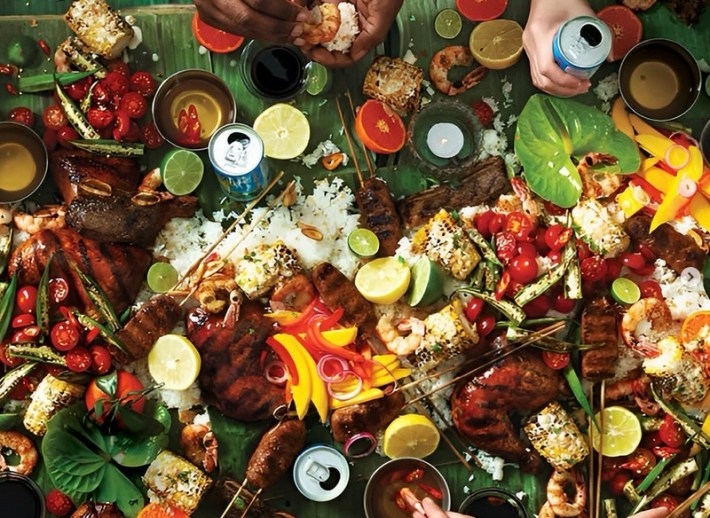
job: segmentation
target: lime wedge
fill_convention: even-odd
[[[147,273],[147,283],[150,290],[156,293],[165,293],[174,287],[178,280],[178,272],[170,263],[158,262],[151,266]]]
[[[640,289],[636,283],[630,279],[622,277],[619,277],[612,282],[611,289],[611,293],[614,299],[621,304],[632,304],[636,302],[640,299]]]
[[[392,304],[401,298],[407,291],[411,276],[410,268],[404,261],[394,257],[385,257],[373,260],[358,270],[355,279],[355,286],[364,298],[376,304]]]
[[[166,189],[172,194],[176,196],[186,195],[194,191],[199,185],[203,177],[204,169],[204,165],[200,157],[194,152],[182,149],[176,149],[166,154],[161,165],[161,174],[163,183]]]
[[[155,343],[148,354],[148,367],[151,375],[157,383],[163,384],[163,388],[174,390],[184,390],[190,387],[199,374],[201,366],[201,358],[197,349],[186,337],[175,334],[162,335]]]
[[[629,410],[623,407],[617,406],[613,406],[604,409],[603,419],[600,412],[596,414],[596,419],[602,428],[603,434],[602,455],[609,457],[619,457],[627,455],[631,453],[637,448],[641,441],[642,437],[642,429],[639,419]],[[600,451],[600,445],[602,436],[594,426],[593,428],[592,441],[592,445],[596,451]]]
[[[462,27],[462,19],[458,12],[453,9],[447,8],[440,11],[435,18],[434,23],[435,32],[441,37],[445,39],[453,39],[460,34]]]
[[[438,265],[426,257],[421,257],[414,265],[412,269],[412,279],[407,297],[407,303],[412,306],[420,305],[425,306],[433,303],[442,296],[445,273]]]
[[[315,96],[327,92],[332,85],[333,79],[333,74],[328,68],[318,62],[312,61],[307,66],[306,91],[311,95]]]
[[[359,257],[369,258],[375,256],[379,250],[380,243],[376,234],[370,230],[365,228],[357,228],[350,233],[347,240],[350,250]]]
[[[310,137],[310,126],[306,117],[300,110],[290,104],[278,103],[271,106],[261,113],[254,121],[253,128],[263,140],[265,155],[271,158],[283,160],[290,160],[302,154],[307,147]]]

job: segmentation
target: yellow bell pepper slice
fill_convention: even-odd
[[[654,187],[665,194],[670,192],[677,177],[669,173],[658,167],[650,167],[649,169],[636,173]]]
[[[700,226],[706,231],[710,231],[710,201],[703,196],[699,196],[695,195],[690,203],[689,210],[690,214],[694,217]]]
[[[679,191],[679,187],[682,181],[686,179],[696,182],[700,181],[703,171],[703,158],[699,149],[695,146],[690,146],[689,150],[690,154],[690,159],[688,164],[678,172],[672,185],[668,193],[665,194],[662,202],[653,218],[649,231],[652,232],[662,224],[674,219],[680,211],[690,203],[690,199],[680,196]]]
[[[619,95],[612,105],[611,114],[612,120],[615,122],[616,129],[623,133],[633,140],[634,140],[635,134],[634,130],[629,118],[629,114],[626,109],[623,99]]]
[[[629,120],[636,133],[640,135],[642,134],[655,136],[665,138],[665,136],[647,123],[642,119],[633,113],[629,113]]]
[[[618,195],[616,199],[617,202],[627,218],[629,218],[645,206],[647,205],[649,198],[647,193],[639,186],[629,184],[627,188]]]
[[[666,153],[675,143],[666,137],[647,134],[640,134],[635,137],[637,142],[642,149],[651,155],[663,159]]]
[[[367,390],[364,390],[354,397],[348,400],[343,401],[332,398],[330,400],[330,408],[333,410],[353,405],[367,402],[384,397],[384,392],[377,388],[371,388]]]
[[[354,326],[350,327],[328,330],[321,333],[324,338],[332,345],[336,347],[344,347],[353,343],[357,336],[358,328]],[[303,339],[307,338],[305,332],[298,335]]]
[[[645,171],[656,165],[661,159],[660,157],[651,157],[644,159],[642,163],[641,171]]]

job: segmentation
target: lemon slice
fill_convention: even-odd
[[[383,452],[390,458],[410,457],[423,458],[432,454],[437,449],[440,438],[440,434],[437,428],[427,417],[417,414],[408,414],[397,417],[387,428],[384,437]]]
[[[642,437],[642,429],[639,419],[630,411],[623,407],[617,406],[613,406],[604,409],[603,418],[601,416],[601,412],[596,414],[596,420],[603,429],[603,448],[602,455],[609,457],[619,457],[627,455],[631,453],[637,448],[641,441]],[[595,450],[599,452],[601,436],[595,426],[593,429],[592,444]]]
[[[151,375],[157,383],[163,384],[164,388],[174,390],[185,390],[196,380],[201,368],[201,358],[197,349],[186,337],[175,334],[167,334],[157,340],[150,351],[148,357],[148,367]]]
[[[293,159],[303,153],[307,147],[310,137],[310,127],[306,116],[299,110],[293,106],[283,103],[278,103],[264,110],[255,120],[253,128],[263,140],[265,155],[274,159],[287,160]]]
[[[522,37],[523,29],[518,23],[512,20],[497,19],[479,23],[472,32],[469,39],[469,47],[475,59],[483,66],[490,69],[504,69],[513,65],[520,59],[523,49]]]
[[[363,297],[371,302],[378,304],[393,304],[405,294],[408,288],[411,276],[410,267],[403,261],[394,257],[384,257],[372,261],[364,265],[357,273],[355,279],[355,286]]]

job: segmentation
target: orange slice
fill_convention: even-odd
[[[406,135],[405,127],[400,116],[384,103],[376,100],[368,100],[358,110],[355,122],[355,130],[362,143],[371,151],[382,154],[389,154],[397,152],[404,146]]]
[[[229,53],[239,48],[242,44],[244,40],[243,36],[235,35],[216,28],[208,24],[200,19],[197,12],[193,15],[192,26],[192,30],[195,37],[200,44],[209,50],[216,53]]]
[[[683,344],[685,344],[697,339],[706,339],[710,338],[710,311],[706,310],[702,310],[693,313],[686,318],[683,322],[680,335],[680,339]]]

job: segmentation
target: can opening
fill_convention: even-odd
[[[580,35],[587,43],[591,47],[595,47],[599,45],[602,41],[602,34],[600,30],[594,25],[590,24],[586,24],[581,27],[580,31]]]

